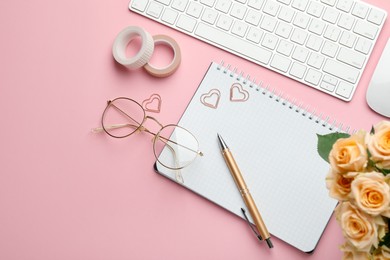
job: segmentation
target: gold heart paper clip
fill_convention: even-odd
[[[235,83],[231,86],[230,91],[230,100],[233,102],[244,102],[248,100],[249,98],[249,92],[245,90],[244,89],[240,84],[236,83]]]
[[[217,89],[211,89],[209,92],[202,95],[201,94],[200,100],[202,104],[208,107],[215,109],[218,107],[219,102],[221,94],[219,90]]]
[[[145,110],[146,111],[155,113],[159,113],[160,112],[162,100],[159,94],[153,94],[147,99],[146,99],[142,102],[142,106]]]

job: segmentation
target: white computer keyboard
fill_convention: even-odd
[[[154,20],[232,53],[343,100],[348,101],[352,98],[387,15],[386,11],[360,1],[348,0],[131,0],[129,4],[130,10]]]

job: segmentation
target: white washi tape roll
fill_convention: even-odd
[[[112,50],[114,58],[117,62],[130,69],[137,69],[144,66],[150,59],[153,53],[154,49],[154,41],[152,36],[146,31],[143,28],[135,26],[129,26],[121,31],[117,36],[114,42]],[[142,44],[140,50],[135,56],[131,57],[126,57],[126,49],[129,42],[137,36],[141,37]]]
[[[155,35],[154,37],[153,35],[154,43],[155,45],[162,44],[164,44],[172,48],[174,54],[173,59],[169,65],[165,67],[161,68],[154,67],[149,63],[147,63],[144,67],[145,70],[150,74],[156,77],[165,77],[169,76],[174,73],[177,69],[181,61],[181,54],[179,46],[176,41],[172,38],[166,35]]]

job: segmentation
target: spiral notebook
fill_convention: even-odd
[[[221,134],[231,150],[271,235],[280,239],[305,252],[310,252],[314,250],[338,202],[330,198],[324,181],[330,167],[317,153],[317,134],[324,134],[342,130],[326,122],[328,119],[322,119],[299,107],[271,91],[260,86],[222,64],[212,63],[180,120],[177,124],[190,130],[197,138],[204,156],[198,158],[188,167],[181,170],[184,178],[183,186],[215,203],[240,217],[244,218],[240,209],[246,207],[221,154],[216,133]],[[156,163],[157,172],[175,181],[175,172],[167,169]],[[160,156],[171,151],[164,147]]]

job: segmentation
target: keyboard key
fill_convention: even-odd
[[[323,56],[317,53],[311,53],[307,62],[308,65],[319,70],[322,65],[325,59]]]
[[[178,16],[178,13],[175,11],[171,9],[165,9],[164,14],[163,12],[162,19],[163,21],[168,23],[170,24],[174,24]]]
[[[327,59],[324,64],[323,71],[341,79],[343,79],[351,83],[356,83],[357,79],[359,75],[359,70],[356,69],[348,65],[341,63],[338,62],[331,59]]]
[[[275,54],[270,64],[270,66],[283,72],[287,72],[291,62],[291,60],[287,58],[277,54]]]
[[[224,15],[220,15],[217,23],[217,27],[218,27],[227,31],[229,31],[233,22],[233,19],[229,16]]]
[[[292,7],[301,11],[304,11],[306,8],[308,4],[308,0],[294,0],[292,4]]]
[[[260,10],[264,2],[264,0],[249,0],[248,5],[248,6],[253,8],[257,10]]]
[[[277,21],[274,17],[268,16],[264,16],[264,17],[261,23],[260,27],[265,30],[271,32],[273,32],[277,23]]]
[[[238,19],[242,20],[244,17],[246,13],[247,9],[244,5],[240,4],[237,4],[237,3],[233,5],[231,12],[231,16],[232,16]]]
[[[306,43],[306,46],[310,49],[315,51],[319,51],[323,41],[323,39],[314,35],[310,35]]]
[[[322,83],[321,81],[320,87],[329,91],[333,92],[336,87],[338,80],[337,79],[333,77],[328,75],[324,75],[323,79],[322,77]]]
[[[358,34],[367,38],[371,39],[371,40],[375,38],[378,31],[378,28],[374,25],[371,23],[360,20],[359,19],[356,23],[353,31]]]
[[[131,7],[142,12],[144,12],[148,3],[148,1],[146,0],[133,0],[131,3]]]
[[[324,81],[322,81],[320,85],[321,88],[326,90],[330,92],[334,92],[334,91],[336,87],[336,86]]]
[[[343,45],[347,47],[352,48],[353,45],[356,39],[356,36],[350,32],[344,31],[342,34],[342,35],[339,42]]]
[[[336,23],[338,17],[340,13],[340,12],[335,9],[328,7],[325,10],[322,20],[326,21],[333,24]]]
[[[291,1],[292,0],[277,0],[277,1],[286,5],[289,5]]]
[[[281,40],[277,49],[277,53],[278,52],[286,56],[290,56],[291,53],[294,46],[295,45],[290,42],[285,40]]]
[[[326,90],[330,92],[333,92],[336,86],[324,81],[322,81],[320,85],[321,88]]]
[[[355,20],[355,18],[354,18],[348,14],[344,14],[344,12],[341,16],[337,25],[342,28],[347,29],[345,30],[350,30],[352,27]]]
[[[336,86],[338,82],[337,78],[327,75],[324,75],[323,80],[324,81],[332,85]]]
[[[326,38],[335,42],[337,41],[341,32],[341,30],[335,26],[329,25],[325,31],[324,36]]]
[[[208,6],[211,7],[214,5],[215,1],[216,0],[201,0],[200,3]]]
[[[184,12],[185,9],[188,3],[188,0],[173,0],[173,2],[171,6],[172,6],[172,8],[182,12]]]
[[[247,37],[247,39],[257,44],[259,43],[262,36],[263,35],[263,31],[255,27],[250,27]]]
[[[293,17],[295,13],[295,11],[289,7],[283,6],[282,7],[279,13],[278,18],[289,23],[291,22]]]
[[[217,3],[215,7],[216,9],[224,13],[228,13],[229,10],[232,4],[233,3],[229,0],[217,0]]]
[[[308,8],[307,13],[315,17],[319,18],[321,15],[323,11],[324,7],[324,6],[318,3],[319,2],[311,2]]]
[[[370,41],[364,38],[359,37],[356,44],[355,49],[356,50],[364,54],[368,54],[370,52],[372,44]]]
[[[329,41],[325,41],[324,45],[323,45],[321,53],[327,56],[332,58],[335,57],[336,53],[338,49],[338,45]]]
[[[328,75],[324,75],[324,78],[323,76],[322,81],[329,82],[327,83],[334,85],[332,86],[336,86],[338,81],[336,78]]]
[[[258,12],[253,10],[254,9],[250,9],[247,14],[247,16],[245,20],[247,22],[250,24],[255,25],[253,26],[258,26],[261,18],[261,13]]]
[[[307,32],[300,29],[296,28],[293,33],[291,37],[291,41],[292,41],[301,45],[303,45],[307,37]]]
[[[292,57],[294,59],[303,63],[305,62],[309,53],[308,49],[306,48],[300,47],[302,46],[297,46],[294,51]]]
[[[367,20],[377,25],[380,25],[382,22],[385,14],[382,11],[372,8],[368,16]]]
[[[339,0],[338,4],[337,2],[336,8],[343,11],[348,13],[351,9],[353,4],[353,0]]]
[[[263,12],[272,16],[274,16],[276,15],[278,10],[280,6],[278,3],[272,0],[267,0],[267,1],[263,9]]]
[[[350,65],[359,69],[362,68],[366,58],[365,55],[358,53],[350,49],[349,49],[342,47],[341,48],[337,56],[337,60],[338,60]]]
[[[272,50],[275,49],[276,46],[278,42],[278,37],[274,36],[276,35],[266,33],[264,37],[261,45],[267,48]]]
[[[350,96],[352,92],[353,88],[354,87],[350,84],[344,82],[340,82],[340,83],[336,91],[336,95],[337,94],[347,99],[349,99]]]
[[[199,18],[203,8],[203,6],[195,2],[191,2],[187,10],[187,14],[188,14],[193,17],[195,18]]]
[[[155,0],[158,2],[167,6],[170,5],[171,0]]]
[[[178,20],[176,25],[180,28],[186,31],[191,32],[194,30],[196,24],[196,20],[192,18],[185,15],[180,15],[180,16]]]
[[[294,62],[290,70],[290,75],[291,75],[297,78],[302,79],[306,71],[306,66],[303,65],[297,62]]]
[[[214,24],[216,20],[218,15],[217,11],[216,11],[213,9],[205,9],[203,14],[202,16],[202,20],[210,24]]]
[[[314,85],[318,85],[320,81],[322,74],[322,73],[316,70],[310,69],[309,69],[305,77],[305,81],[306,81]]]
[[[365,18],[369,9],[369,7],[365,4],[361,2],[356,2],[356,3],[352,11],[352,14],[363,19]]]
[[[292,30],[292,26],[283,22],[280,22],[276,30],[276,35],[280,36],[287,39],[287,37],[288,39]]]
[[[153,17],[155,18],[159,18],[160,14],[161,15],[163,8],[163,6],[154,2],[152,2],[149,6],[147,11],[147,15],[148,14]]]
[[[220,46],[236,52],[246,57],[247,59],[262,63],[263,64],[268,64],[273,53],[261,47],[252,44],[246,41],[225,33],[215,28],[202,23],[200,23],[195,31],[195,34],[203,38],[215,43]]]
[[[334,6],[334,5],[336,1],[337,0],[321,0],[321,2],[330,6]]]
[[[312,20],[308,29],[309,31],[318,35],[322,35],[322,34],[324,30],[326,25],[323,21],[315,19],[312,19]]]
[[[232,33],[240,37],[244,37],[245,34],[248,27],[246,24],[240,21],[236,21],[233,26],[232,29]]]
[[[309,16],[302,13],[297,13],[297,15],[295,17],[293,24],[303,29],[304,29],[308,26],[310,19],[310,17]]]

